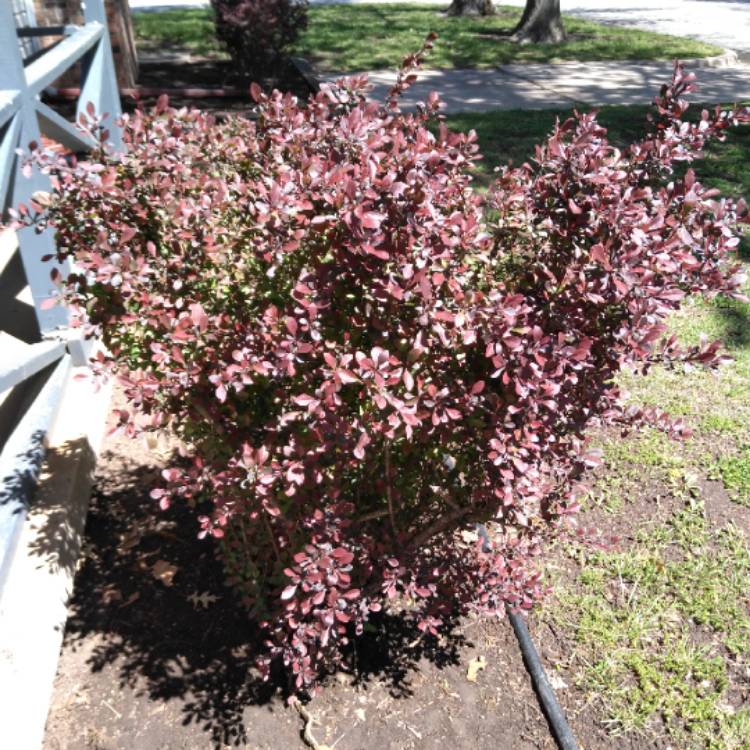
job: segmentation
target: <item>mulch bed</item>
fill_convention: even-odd
[[[196,521],[188,509],[177,507],[160,513],[149,495],[170,452],[169,446],[150,448],[143,440],[109,437],[100,458],[79,567],[46,731],[45,750],[176,750],[180,748],[304,748],[301,717],[286,704],[286,682],[282,675],[267,684],[259,680],[252,663],[259,644],[258,634],[224,580],[211,541],[196,539]],[[508,622],[462,622],[439,643],[431,638],[421,640],[395,616],[382,619],[376,634],[365,635],[357,647],[357,670],[331,676],[322,693],[307,706],[320,725],[312,727],[316,739],[342,750],[365,748],[555,749]],[[484,656],[487,664],[474,683],[467,680],[467,664],[477,656]]]
[[[46,731],[45,750],[162,750],[237,747],[260,749],[304,748],[300,715],[286,704],[286,680],[281,674],[267,684],[259,680],[252,661],[260,645],[257,631],[227,586],[210,540],[197,540],[194,513],[179,505],[160,513],[149,495],[173,449],[113,435],[107,439],[96,471],[94,492]],[[440,640],[421,639],[396,616],[385,616],[357,645],[355,670],[330,676],[322,693],[307,706],[318,723],[312,729],[317,740],[343,750],[371,748],[423,748],[552,750],[556,747],[531,685],[510,626],[506,621],[461,621]],[[605,734],[572,719],[586,750],[612,746]],[[476,657],[484,657],[486,665],[474,682],[467,680],[467,666]],[[564,699],[572,718],[581,707],[583,698],[572,694]],[[549,644],[539,643],[544,658]]]
[[[170,104],[175,107],[187,106],[210,110],[218,114],[230,113],[248,115],[254,105],[249,94],[250,81],[240,77],[231,61],[195,58],[188,60],[164,60],[140,63],[138,83],[139,87],[153,90],[191,88],[233,89],[239,92],[238,96],[199,97],[170,94]],[[302,99],[307,99],[311,92],[311,87],[291,61],[285,61],[277,66],[273,73],[257,81],[265,91],[277,89],[283,92],[290,92]],[[137,104],[132,98],[127,97],[123,99],[123,109],[131,109]],[[145,107],[154,104],[156,96],[143,97],[141,102]]]
[[[242,747],[265,750],[304,748],[302,717],[286,703],[287,683],[282,674],[267,682],[260,681],[253,665],[261,641],[257,631],[228,587],[210,540],[197,540],[194,512],[178,506],[159,512],[149,493],[172,454],[174,446],[112,436],[107,439],[96,472],[94,492],[47,725],[44,750],[165,750]],[[552,750],[556,747],[523,664],[515,638],[507,621],[468,620],[458,623],[440,640],[420,638],[396,616],[384,616],[357,644],[352,671],[329,676],[321,694],[308,704],[316,740],[341,750],[450,748],[454,750]],[[581,746],[587,750],[665,750],[669,739],[639,736],[611,738],[602,726],[600,708],[588,701],[569,676],[554,672],[574,646],[565,635],[531,620],[531,630],[549,675],[569,682],[556,692]],[[674,508],[666,498],[658,502],[646,486],[639,497],[630,499],[627,514],[587,513],[586,522],[625,537],[642,521],[660,524]],[[705,495],[708,516],[722,520],[730,508],[724,492],[711,485]],[[468,665],[481,656],[487,663],[474,682],[467,678]]]
[[[254,104],[249,93],[250,81],[240,76],[230,60],[202,58],[178,55],[161,59],[153,58],[140,62],[137,86],[147,94],[134,97],[130,91],[120,96],[123,112],[131,112],[139,106],[147,109],[153,106],[162,92],[168,92],[170,105],[175,108],[188,107],[209,111],[219,118],[231,114],[251,117]],[[311,83],[290,59],[279,64],[272,73],[257,81],[266,92],[276,89],[293,94],[305,101],[313,91]],[[63,88],[64,94],[60,96],[45,94],[43,99],[64,117],[74,122],[76,115],[76,96],[72,90]],[[218,95],[188,95],[177,93],[179,89],[216,90]]]

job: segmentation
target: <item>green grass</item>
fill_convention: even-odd
[[[135,38],[139,50],[152,52],[162,50],[184,50],[198,56],[225,56],[215,35],[212,9],[207,8],[197,9],[177,9],[158,12],[136,12],[132,14]]]
[[[500,36],[512,29],[520,16],[520,9],[504,8],[493,18],[451,18],[442,14],[447,5],[421,6],[388,4],[384,5],[331,5],[311,8],[309,28],[298,44],[297,52],[308,57],[323,70],[356,71],[396,67],[403,57],[417,49],[430,30],[440,35],[426,65],[437,68],[485,68],[513,62],[546,62],[554,60],[576,60],[580,61],[638,59],[642,60],[684,58],[717,54],[717,49],[703,43],[636,30],[605,26],[570,17],[564,18],[570,41],[562,44],[517,45]]]
[[[625,551],[588,553],[575,590],[558,590],[556,604],[545,612],[544,617],[572,635],[576,647],[571,659],[577,668],[577,684],[593,698],[603,704],[609,729],[613,733],[665,731],[680,749],[739,750],[750,749],[750,708],[729,705],[730,669],[743,667],[750,655],[750,593],[746,584],[750,570],[750,549],[742,533],[732,525],[722,530],[711,530],[706,523],[702,503],[696,501],[687,509],[675,512],[664,525],[638,532]]]
[[[643,734],[643,747],[658,743],[683,750],[750,750],[750,708],[738,704],[738,690],[750,662],[750,547],[739,527],[711,528],[705,510],[702,479],[720,479],[732,501],[750,506],[750,305],[733,300],[693,301],[669,321],[672,329],[686,346],[698,342],[702,334],[723,340],[733,361],[714,373],[697,368],[692,370],[655,368],[648,377],[622,376],[633,402],[654,405],[683,418],[697,433],[687,442],[674,442],[655,429],[629,435],[606,433],[597,438],[605,453],[606,469],[594,483],[588,505],[590,512],[607,512],[627,539],[610,552],[574,547],[577,576],[558,558],[549,571],[569,570],[552,582],[556,595],[538,615],[574,645],[555,668],[576,684],[599,709],[598,715],[612,734]],[[445,120],[452,130],[476,129],[484,159],[477,176],[486,185],[495,166],[531,159],[535,145],[549,133],[556,117],[566,118],[571,112],[561,111],[512,111],[450,115]],[[750,125],[731,130],[725,143],[711,145],[705,158],[693,164],[700,181],[733,196],[750,195]],[[608,107],[600,110],[600,119],[615,144],[622,146],[643,134],[646,107]],[[628,521],[628,505],[638,496],[652,504],[653,515],[639,524]]]
[[[717,464],[718,476],[737,502],[750,508],[750,446],[745,446],[739,455],[721,457]]]
[[[573,112],[569,109],[529,110],[498,110],[480,113],[460,113],[447,116],[446,123],[450,129],[464,132],[474,129],[477,133],[483,160],[479,166],[482,173],[490,175],[494,167],[505,165],[511,160],[517,164],[534,157],[534,147],[550,133],[556,118],[566,119]],[[702,181],[720,189],[726,194],[750,196],[750,127],[741,127],[732,131],[726,142],[713,144],[705,159],[696,163],[696,169]],[[610,140],[617,145],[625,145],[644,135],[649,106],[621,106],[598,107],[598,120],[608,129]],[[688,111],[696,116],[701,112],[697,104]]]
[[[533,158],[536,146],[550,133],[557,117],[563,120],[572,115],[572,109],[524,110],[499,110],[477,113],[462,113],[446,116],[446,124],[451,130],[461,131],[476,130],[486,172],[490,172],[494,167],[506,164],[511,160],[517,164]],[[623,144],[644,136],[649,106],[605,106],[597,109],[599,122],[608,129],[610,138],[614,143]]]
[[[581,61],[638,59],[645,60],[704,57],[721,53],[719,48],[696,41],[637,30],[600,25],[570,17],[564,18],[570,41],[560,45],[545,44],[519,46],[502,37],[519,19],[520,9],[502,8],[496,16],[489,18],[450,18],[443,15],[446,5],[422,6],[392,4],[382,5],[331,5],[310,7],[308,28],[293,49],[294,53],[307,57],[321,70],[348,72],[398,67],[403,57],[419,48],[428,32],[435,31],[440,35],[428,63],[430,67],[443,68],[466,67],[486,68],[513,62]],[[142,48],[184,47],[196,54],[215,54],[219,48],[213,37],[211,9],[198,9],[134,14],[135,37]]]
[[[466,132],[473,129],[477,132],[482,159],[476,167],[479,184],[486,185],[490,182],[494,169],[509,163],[519,164],[534,157],[534,148],[550,133],[556,118],[565,119],[573,112],[569,109],[530,110],[498,110],[480,113],[460,113],[447,116],[446,123],[451,130]],[[694,165],[700,179],[706,184],[719,189],[726,195],[750,198],[750,127],[744,126],[732,130],[725,142],[712,144],[705,158]],[[607,106],[598,108],[600,123],[608,129],[611,142],[621,148],[644,135],[649,106]],[[735,315],[739,324],[746,319],[742,305],[731,312],[732,302],[724,306],[728,316]],[[742,257],[750,261],[750,236],[746,235],[741,246]],[[689,111],[695,118],[700,112],[700,105],[695,105]],[[750,338],[750,327],[746,331],[732,334]]]

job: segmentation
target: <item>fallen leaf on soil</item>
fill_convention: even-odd
[[[448,680],[444,679],[440,684],[442,691],[449,697],[456,699],[460,699],[460,695],[457,693],[451,691]]]
[[[140,592],[135,592],[130,595],[126,601],[119,606],[122,608],[126,607],[135,602],[140,596]]]
[[[174,576],[178,570],[177,567],[164,560],[158,560],[151,568],[153,576],[163,582],[167,587],[172,585]]]
[[[552,673],[549,678],[549,682],[551,686],[554,690],[559,690],[568,688],[568,684],[557,674]]]
[[[199,594],[195,592],[186,598],[190,601],[196,609],[201,606],[205,609],[218,600],[218,597],[206,591]]]
[[[341,671],[338,671],[335,676],[338,683],[342,685],[351,685],[354,679],[353,675],[351,675]]]
[[[123,552],[128,550],[137,545],[141,538],[141,533],[137,531],[132,531],[127,534],[122,536],[119,544],[118,549]]]
[[[150,433],[145,436],[145,447],[150,451],[158,458],[165,459],[169,458],[171,452],[169,442],[168,440],[162,440],[161,433]]]
[[[107,605],[115,601],[118,601],[122,599],[122,595],[120,591],[111,586],[107,586],[102,592],[101,595],[101,600],[103,604]]]
[[[134,566],[137,570],[146,571],[150,570],[152,568],[152,564],[147,559],[159,554],[161,550],[160,548],[150,552],[139,552],[135,561]]]
[[[470,661],[467,673],[467,680],[473,682],[477,681],[478,671],[486,669],[486,660],[484,656],[480,656]]]
[[[356,716],[360,721],[365,722],[366,720],[366,714],[365,710],[361,708],[357,708],[354,712]]]

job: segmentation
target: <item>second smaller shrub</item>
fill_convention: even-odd
[[[217,36],[227,49],[242,73],[249,75],[263,74],[278,61],[284,50],[296,40],[299,34],[307,25],[307,0],[210,0],[214,11]]]

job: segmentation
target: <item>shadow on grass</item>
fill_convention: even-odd
[[[750,350],[750,304],[728,299],[720,299],[715,301],[712,307],[720,317],[723,330],[721,338],[723,342],[734,350]]]
[[[551,60],[585,61],[634,59],[655,60],[684,59],[718,53],[719,49],[702,43],[629,28],[619,28],[593,23],[567,15],[564,20],[569,39],[561,44],[517,45],[507,38],[521,16],[521,8],[499,8],[495,15],[487,17],[449,17],[445,12],[447,3],[431,5],[413,5],[401,3],[377,4],[317,4],[309,9],[309,25],[295,45],[295,54],[307,56],[331,70],[342,71],[371,70],[384,67],[393,68],[406,55],[418,49],[427,33],[434,30],[439,36],[428,63],[429,67],[478,67],[491,68],[510,62],[547,62]]]
[[[158,481],[159,469],[129,466],[110,485],[100,477],[88,516],[83,560],[79,570],[65,637],[66,649],[88,654],[87,665],[92,672],[106,671],[113,680],[136,691],[138,712],[145,717],[159,712],[158,703],[178,703],[183,725],[194,725],[191,734],[198,746],[245,745],[252,726],[252,706],[278,710],[290,691],[285,673],[275,669],[269,682],[262,682],[254,665],[263,636],[227,587],[213,541],[196,539],[195,511],[176,506],[160,513],[147,493]],[[357,642],[349,656],[355,683],[365,688],[372,681],[384,683],[395,698],[410,696],[410,675],[425,658],[440,667],[458,663],[458,649],[465,644],[462,636],[449,632],[439,643],[433,638],[418,639],[419,632],[400,616],[382,615]],[[205,608],[195,597],[208,593]]]
[[[132,14],[135,35],[140,47],[159,49],[171,47],[189,49],[193,54],[206,55],[214,55],[222,52],[222,48],[215,35],[214,17],[211,8],[187,8],[171,9],[167,6],[160,6],[151,11],[138,10]]]

